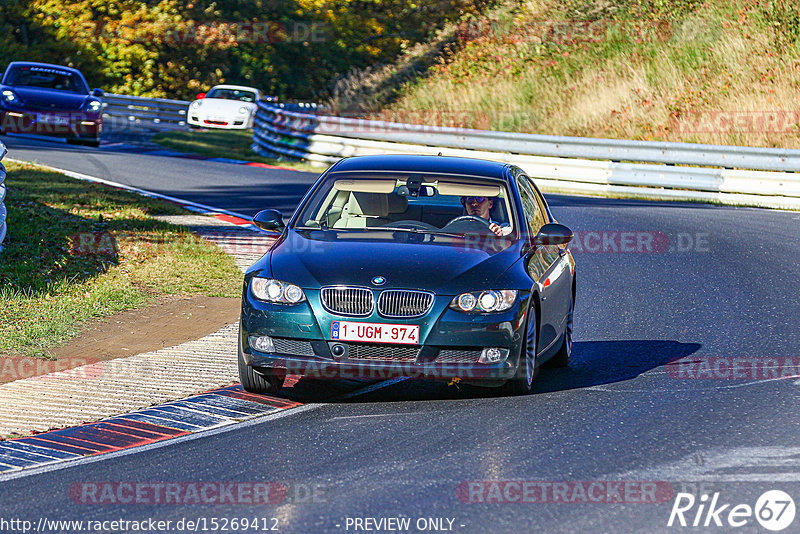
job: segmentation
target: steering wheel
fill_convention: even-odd
[[[488,220],[481,217],[470,215],[463,215],[458,217],[457,217],[449,222],[446,226],[448,226],[455,223],[462,222],[472,221],[481,223],[487,227],[490,226],[490,222]]]
[[[484,218],[471,215],[464,215],[457,217],[446,224],[442,229],[442,231],[447,231],[452,230],[452,227],[463,226],[471,227],[476,225],[480,225],[479,231],[480,230],[488,229],[490,222]]]

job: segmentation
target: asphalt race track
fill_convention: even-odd
[[[179,193],[182,199],[242,213],[251,216],[261,209],[277,209],[290,215],[298,201],[319,175],[279,169],[267,169],[196,160],[157,156],[71,145],[62,142],[33,139],[17,136],[3,136],[2,140],[9,150],[8,157],[44,164],[168,195]]]
[[[753,532],[762,528],[753,516],[740,529],[728,525],[728,512],[739,503],[753,507],[766,490],[782,490],[799,499],[800,479],[800,213],[681,203],[663,203],[547,195],[556,218],[574,230],[578,283],[573,364],[566,370],[541,370],[534,395],[514,398],[492,396],[494,392],[438,382],[406,380],[339,403],[310,404],[305,410],[155,447],[0,481],[0,517],[36,520],[41,517],[64,520],[266,518],[282,532],[390,532],[358,519],[410,518],[410,531],[497,532]],[[290,211],[315,175],[113,152],[5,137],[11,158],[28,159],[248,214],[268,206]],[[93,504],[82,501],[74,489],[103,482],[178,483],[204,482],[275,483],[287,491],[276,504]],[[718,494],[718,505],[731,504],[719,517],[722,528],[701,513],[699,528],[667,526],[677,493]],[[522,500],[520,487],[506,481],[534,481],[538,490]],[[697,504],[684,514],[690,526],[699,508]],[[786,531],[800,532],[800,517]],[[424,522],[428,519],[445,518],[442,524]]]

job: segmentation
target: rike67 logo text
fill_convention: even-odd
[[[764,528],[771,531],[782,531],[793,523],[796,512],[795,504],[791,496],[780,490],[771,490],[764,493],[757,499],[754,507],[743,503],[734,505],[721,502],[719,491],[711,496],[704,494],[698,500],[692,493],[677,493],[667,525],[671,526],[692,527],[722,527],[731,528],[740,527],[750,524],[753,518]]]

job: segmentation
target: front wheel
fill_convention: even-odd
[[[528,311],[528,316],[526,324],[526,338],[520,352],[520,360],[518,365],[516,374],[512,379],[508,380],[504,386],[504,392],[509,395],[526,395],[530,393],[532,389],[533,380],[537,372],[535,364],[538,340],[536,313],[535,305],[532,302]]]
[[[258,394],[275,394],[282,388],[285,378],[285,372],[280,372],[277,370],[270,370],[266,369],[260,372],[256,372],[253,367],[247,364],[244,359],[241,347],[241,338],[239,339],[238,362],[238,370],[240,381],[245,391]]]

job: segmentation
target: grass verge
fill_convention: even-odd
[[[310,163],[301,161],[283,160],[262,157],[251,150],[252,140],[252,132],[248,130],[201,130],[161,132],[152,137],[152,141],[170,149],[215,158],[226,158],[243,160],[288,168],[301,171],[320,172],[319,167],[314,167]]]
[[[349,105],[383,119],[484,129],[558,135],[793,148],[800,148],[800,113],[796,104],[800,83],[800,4],[795,0],[610,0],[602,2],[587,0],[503,0],[485,14],[465,21],[456,29],[457,39],[426,72],[396,88],[382,106],[365,98]],[[402,63],[384,73],[390,78]]]
[[[238,297],[241,289],[241,273],[231,257],[212,244],[196,236],[184,228],[156,220],[153,215],[189,214],[177,205],[105,186],[81,181],[31,165],[8,163],[7,187],[8,231],[4,251],[0,253],[0,352],[47,357],[49,349],[79,333],[81,325],[91,318],[108,316],[118,311],[140,307],[159,296],[173,294]]]

